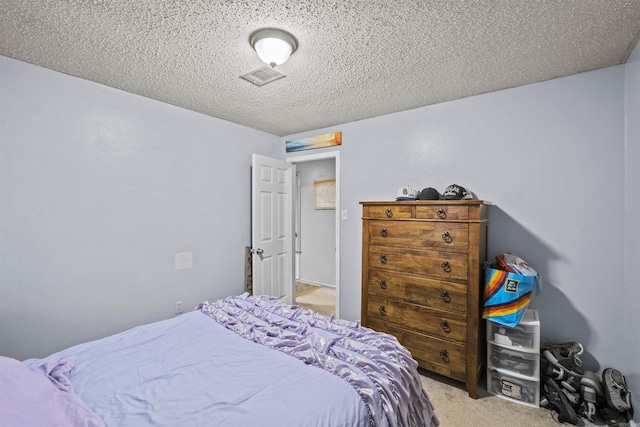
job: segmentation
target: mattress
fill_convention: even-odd
[[[30,359],[20,363],[30,374],[38,373],[56,386],[60,394],[77,399],[78,409],[65,411],[79,413],[76,425],[136,426],[320,426],[438,426],[438,420],[417,375],[417,364],[392,336],[378,333],[353,323],[329,318],[264,297],[255,297],[245,294],[211,303],[203,303],[194,311],[166,320],[142,326],[102,339],[74,346],[41,359]],[[0,410],[0,425],[10,416],[28,416],[30,402],[12,404],[4,398]],[[8,369],[2,368],[2,388],[13,387],[15,399],[27,391],[18,389],[21,379],[7,378]],[[20,369],[13,360],[5,360],[2,366]]]

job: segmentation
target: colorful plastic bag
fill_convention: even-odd
[[[483,318],[510,327],[515,327],[521,320],[530,302],[533,290],[535,289],[537,295],[540,291],[540,281],[539,276],[526,276],[488,267],[485,271],[485,279],[484,302]]]

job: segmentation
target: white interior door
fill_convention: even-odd
[[[293,232],[293,179],[295,175],[295,166],[288,162],[264,156],[253,154],[252,159],[252,207],[253,291],[254,295],[270,295],[281,299],[291,305],[294,287],[293,272],[294,267],[293,263],[294,245]]]

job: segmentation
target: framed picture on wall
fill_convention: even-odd
[[[317,210],[326,210],[335,209],[336,205],[336,200],[335,202],[336,194],[336,179],[327,179],[325,180],[320,180],[314,181],[314,208]]]
[[[286,152],[294,152],[306,150],[341,145],[342,141],[342,132],[335,132],[296,140],[290,140],[285,142]]]

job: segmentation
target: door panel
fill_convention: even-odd
[[[288,303],[292,304],[293,286],[293,209],[292,205],[294,166],[285,161],[254,154],[252,158],[252,248],[254,252],[253,261],[253,290],[255,295],[267,295],[279,298]]]

